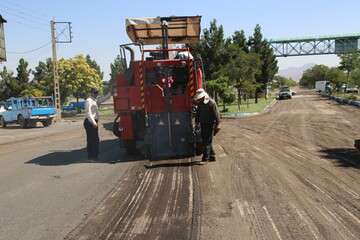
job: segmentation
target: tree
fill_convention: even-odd
[[[30,79],[30,77],[31,69],[28,69],[29,63],[27,62],[22,58],[19,60],[19,64],[17,68],[16,67],[17,73],[16,79],[18,80],[20,86],[24,88],[29,83]]]
[[[88,64],[86,58],[82,55],[78,55],[73,58],[67,59],[61,59],[58,64],[58,67],[61,90],[61,99],[63,103],[66,98],[71,95],[76,96],[77,101],[81,98],[87,97],[91,89],[94,88],[102,90],[102,82],[100,76],[97,71]]]
[[[352,71],[351,76],[351,81],[354,85],[359,86],[360,86],[360,68],[356,68],[356,69]]]
[[[52,61],[49,57],[45,62],[40,61],[33,71],[32,70],[33,78],[33,82],[32,80],[33,85],[35,85],[37,89],[42,91],[44,95],[48,96],[52,96],[54,91],[53,84],[53,65]],[[61,89],[64,86],[60,85]],[[29,91],[32,92],[34,91]]]
[[[107,85],[106,83],[107,87],[105,90],[105,92],[107,92],[112,91],[112,90],[116,84],[116,78],[118,74],[125,73],[126,68],[124,60],[120,55],[116,55],[118,56],[114,59],[114,62],[110,64],[110,71],[111,69],[110,75],[110,79],[108,84]]]
[[[327,66],[323,65],[315,65],[315,66],[310,69],[309,69],[304,72],[302,77],[299,82],[300,85],[307,88],[314,88],[315,86],[315,82],[318,81],[330,81],[328,71],[329,73],[329,69]]]
[[[255,93],[255,101],[257,104],[258,98],[258,94],[266,88],[268,83],[271,82],[274,77],[278,71],[277,61],[272,48],[269,43],[265,40],[263,38],[260,25],[256,25],[253,36],[249,40],[250,52],[254,53],[259,55],[260,59],[260,72],[259,70],[255,77],[256,78],[257,86]]]
[[[21,92],[21,96],[28,97],[41,97],[45,95],[43,91],[36,86],[35,85],[31,85],[29,86]]]
[[[5,66],[0,74],[1,80],[2,78],[1,89],[2,89],[1,96],[2,99],[6,99],[10,97],[17,97],[21,96],[21,92],[25,90],[29,85],[29,78],[31,71],[28,67],[28,63],[22,58],[21,58],[18,65],[17,70],[17,74],[15,78],[13,72],[10,71],[9,72]]]
[[[272,87],[273,89],[278,88],[282,86],[287,86],[292,87],[297,85],[297,82],[294,80],[293,79],[278,75],[276,75],[271,83],[272,83]]]
[[[203,34],[199,43],[191,47],[194,49],[195,56],[199,54],[202,58],[205,70],[205,75],[207,79],[212,80],[217,78],[216,74],[219,71],[226,60],[224,58],[226,53],[225,49],[224,30],[222,25],[217,26],[217,22],[214,18],[210,23],[209,29],[205,28],[203,31]]]
[[[97,72],[101,79],[102,80],[103,80],[104,74],[101,70],[100,66],[99,66],[95,60],[96,59],[91,59],[90,55],[86,55],[86,60],[90,67],[94,68]]]
[[[302,78],[300,80],[299,84],[304,87],[310,88],[314,88],[315,86],[316,81],[329,81],[335,88],[339,88],[345,83],[347,83],[347,78],[345,74],[342,70],[339,69],[334,67],[330,68],[324,65],[316,65],[310,69],[306,70],[303,74]]]
[[[0,101],[2,101],[14,96],[14,93],[18,93],[19,91],[17,81],[15,77],[13,72],[9,71],[8,71],[6,67],[3,67],[2,71],[0,73]]]
[[[223,105],[223,110],[225,113],[226,109],[226,104],[229,104],[235,101],[235,95],[231,88],[229,80],[227,77],[220,75],[219,77],[214,80],[207,81],[206,84],[207,91],[214,94],[214,92],[218,93],[220,98],[221,98]]]
[[[360,62],[360,54],[356,52],[353,53],[345,54],[340,55],[340,64],[339,69],[347,72],[347,81],[349,81],[349,78],[351,73],[356,67]]]
[[[345,73],[343,71],[336,67],[331,67],[333,68],[328,69],[327,74],[327,78],[333,86],[338,89],[344,84],[347,82],[347,77]]]
[[[233,44],[229,45],[227,49],[229,57],[229,61],[224,67],[221,71],[224,75],[228,77],[229,81],[233,87],[237,90],[237,96],[238,110],[240,111],[241,100],[241,96],[244,91],[248,95],[252,89],[253,88],[249,88],[249,85],[257,86],[255,77],[258,72],[259,68],[260,62],[258,55],[253,53],[247,53],[242,50],[237,44],[233,43]]]
[[[248,43],[244,32],[243,30],[239,31],[235,31],[232,37],[232,42],[237,46],[243,51],[246,53],[250,52],[249,51]]]

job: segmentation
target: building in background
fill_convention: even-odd
[[[4,26],[5,25],[3,24],[7,22],[0,14],[0,62],[6,61],[6,57],[5,42]]]

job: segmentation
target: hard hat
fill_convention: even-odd
[[[204,98],[204,103],[206,104],[208,103],[210,99],[209,96],[203,88],[201,88],[196,91],[196,95],[194,96],[194,100],[197,101],[203,98]]]
[[[193,59],[193,57],[191,53],[187,51],[182,51],[178,52],[175,58],[178,59],[186,60],[187,59]]]

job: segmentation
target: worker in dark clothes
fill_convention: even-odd
[[[85,115],[86,117],[84,121],[84,127],[86,131],[87,139],[87,147],[88,159],[94,161],[98,160],[99,148],[99,143],[98,124],[99,114],[96,99],[98,95],[98,90],[96,89],[91,89],[91,93],[90,97],[87,98],[85,104]]]
[[[196,119],[196,123],[200,125],[203,148],[203,154],[202,161],[206,162],[209,161],[216,161],[215,153],[212,144],[213,136],[217,134],[220,129],[219,127],[220,119],[220,115],[217,106],[216,102],[208,96],[204,89],[198,89],[194,98],[195,102],[197,106]]]

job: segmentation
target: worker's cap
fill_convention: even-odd
[[[206,105],[209,101],[209,96],[203,88],[201,88],[196,91],[196,95],[194,96],[194,100],[197,101],[203,98],[204,98],[204,102]]]

